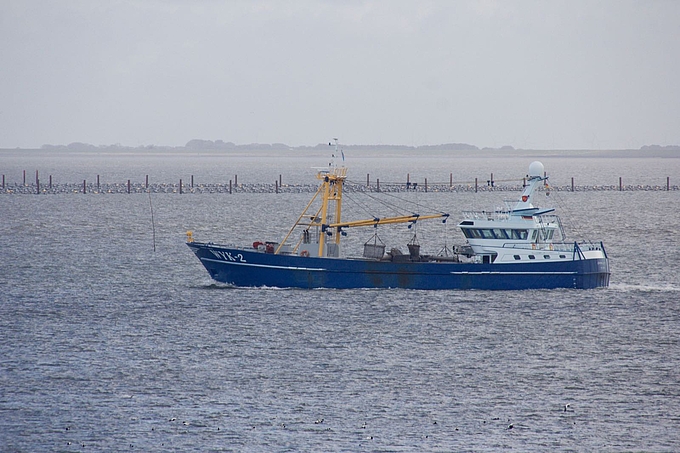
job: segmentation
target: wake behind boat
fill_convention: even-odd
[[[437,255],[422,255],[415,234],[408,246],[408,254],[392,247],[389,251],[375,233],[373,240],[365,243],[362,257],[346,257],[341,250],[341,239],[349,229],[384,225],[411,224],[436,218],[446,223],[449,213],[418,214],[347,221],[342,220],[343,187],[348,169],[333,162],[329,166],[318,170],[319,188],[286,236],[279,242],[254,242],[252,246],[240,247],[194,241],[192,233],[187,231],[188,244],[214,280],[236,286],[254,286],[312,288],[401,288],[430,290],[441,289],[473,289],[496,290],[568,288],[588,289],[608,286],[610,274],[608,258],[602,242],[564,242],[564,229],[553,209],[541,209],[531,204],[535,190],[548,179],[540,162],[531,163],[526,185],[519,200],[512,206],[490,212],[463,212],[464,218],[459,225],[468,243]]]

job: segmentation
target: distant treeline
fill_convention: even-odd
[[[65,145],[57,145],[45,144],[40,148],[47,150],[94,151],[111,150],[157,150],[180,151],[184,150],[199,151],[221,151],[278,150],[316,150],[328,148],[328,143],[318,144],[314,146],[290,146],[283,143],[263,144],[259,143],[241,144],[219,140],[212,140],[194,139],[189,141],[183,146],[167,146],[149,145],[134,147],[117,144],[96,146],[88,143],[76,142]],[[412,151],[505,151],[510,152],[515,150],[514,146],[507,145],[497,148],[486,147],[482,148],[466,143],[447,143],[435,145],[424,145],[418,146],[381,144],[377,145],[363,145],[359,144],[349,145],[342,144],[342,149],[350,151],[373,150]],[[645,152],[672,151],[680,151],[680,145],[669,145],[665,146],[653,144],[643,146],[638,149]]]
[[[666,151],[680,151],[680,145],[669,145],[665,146],[657,145],[645,145],[640,148],[640,150],[647,151],[657,151],[661,150]]]
[[[66,145],[56,145],[44,144],[41,149],[49,150],[93,151],[102,150],[137,149],[151,150],[155,149],[162,150],[184,150],[207,151],[223,150],[227,151],[234,150],[307,150],[328,149],[328,143],[319,144],[314,146],[290,146],[283,143],[263,144],[259,143],[241,144],[219,140],[212,140],[192,139],[183,146],[176,147],[151,145],[130,147],[119,144],[97,146],[80,142],[76,142]],[[447,143],[449,144],[415,146],[401,145],[341,145],[343,150],[378,150],[382,149],[397,150],[422,150],[427,151],[436,150],[471,151],[480,150],[478,146],[462,143]],[[500,150],[515,150],[510,146],[503,146]]]

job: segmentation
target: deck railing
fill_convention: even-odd
[[[501,247],[506,248],[523,250],[556,251],[572,253],[576,251],[585,251],[604,250],[603,244],[601,242],[595,243],[584,241],[582,242],[576,242],[566,243],[562,242],[554,243],[529,243],[509,244],[505,244]]]

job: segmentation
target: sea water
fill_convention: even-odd
[[[281,239],[309,199],[309,194],[112,194],[0,195],[0,451],[483,451],[516,450],[619,451],[623,450],[676,451],[680,446],[680,285],[679,247],[680,191],[594,191],[537,193],[539,204],[557,206],[570,239],[603,240],[611,262],[611,287],[596,290],[470,291],[240,289],[214,283],[184,243],[186,230],[193,230],[197,240],[240,244]],[[358,181],[368,172],[385,180],[408,173],[447,181],[450,169],[468,178],[496,171],[498,180],[524,174],[529,164],[525,156],[498,161],[461,158],[442,169],[439,157],[367,156],[357,162]],[[595,185],[602,174],[615,185],[619,176],[644,184],[651,177],[679,179],[677,159],[607,159],[543,157],[552,180],[584,179]],[[197,156],[175,156],[160,163],[153,157],[103,158],[118,179],[155,170],[170,179],[192,171],[197,178],[218,179],[218,172],[275,178],[282,172],[261,158],[240,156],[237,171],[215,169],[235,163],[212,155],[204,172]],[[419,233],[424,254],[465,240],[455,228],[462,210],[492,207],[518,192],[400,193],[408,202],[449,212],[453,220],[420,225]],[[3,171],[22,169],[59,173],[73,182],[99,172],[100,159],[78,155],[47,161],[28,157],[3,159]],[[414,233],[405,226],[379,235],[403,248]],[[350,230],[344,252],[370,239],[372,231]],[[308,159],[292,156],[301,173],[310,173]],[[373,210],[374,200],[355,209],[357,215]],[[287,159],[270,157],[286,169]],[[290,169],[283,178],[295,179]]]

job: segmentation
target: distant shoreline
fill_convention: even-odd
[[[646,145],[638,149],[599,150],[577,149],[519,149],[509,146],[497,148],[479,148],[473,145],[458,143],[448,144],[415,146],[401,145],[344,145],[339,146],[343,151],[355,154],[357,153],[386,152],[398,154],[405,153],[416,153],[424,155],[458,155],[466,157],[512,157],[539,156],[543,157],[558,156],[564,158],[572,157],[585,158],[591,157],[598,158],[680,158],[680,146]],[[202,140],[192,140],[184,146],[163,146],[151,145],[132,147],[118,144],[97,146],[84,143],[74,143],[67,145],[44,145],[40,148],[0,148],[0,154],[17,153],[116,154],[144,155],[155,154],[186,154],[193,155],[202,153],[211,154],[272,153],[329,151],[333,148],[326,144],[319,144],[315,146],[289,146],[281,143],[269,144],[256,143],[239,145],[229,142]]]

